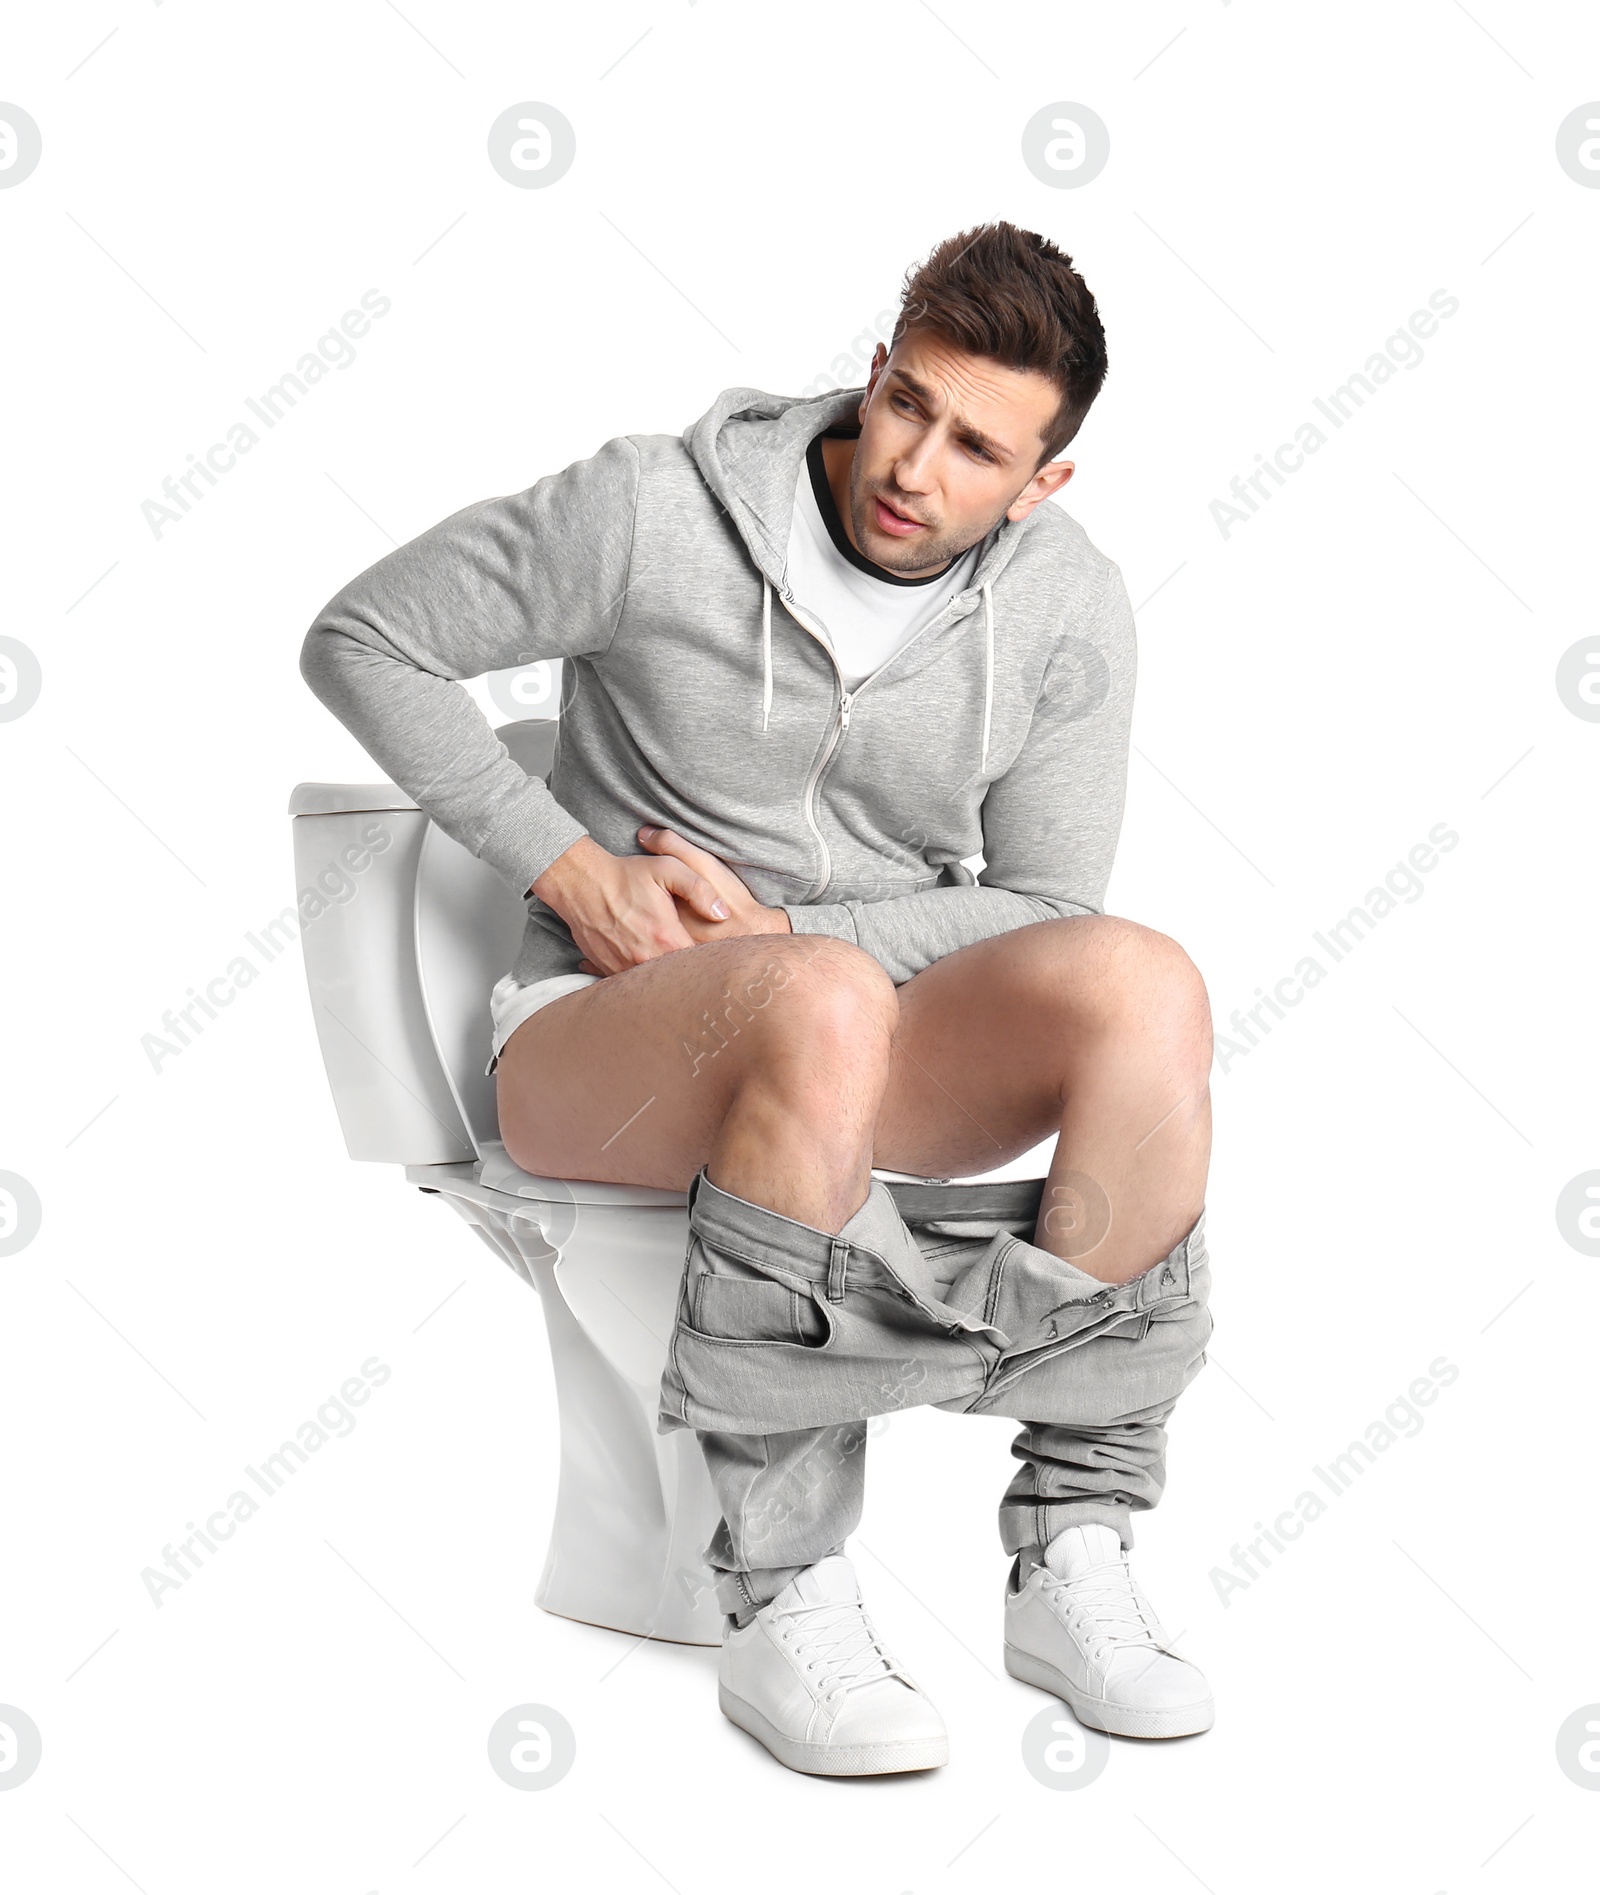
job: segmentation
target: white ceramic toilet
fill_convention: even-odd
[[[484,1071],[490,1052],[489,990],[514,962],[525,922],[525,905],[496,874],[446,835],[395,785],[302,783],[290,798],[297,888],[335,891],[325,912],[304,923],[303,949],[318,1038],[350,1157],[404,1166],[407,1181],[446,1200],[542,1299],[560,1414],[559,1480],[552,1534],[535,1601],[549,1611],[635,1635],[718,1646],[722,1619],[702,1555],[719,1516],[693,1431],[655,1432],[658,1395],[685,1259],[688,1199],[680,1191],[535,1177],[511,1164],[498,1137],[494,1082]],[[554,754],[555,720],[523,720],[496,732],[523,769],[547,779]],[[1051,1150],[1047,1144],[984,1177],[1043,1176]]]

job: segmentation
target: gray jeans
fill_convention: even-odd
[[[1033,1244],[1043,1181],[915,1186],[873,1178],[867,1200],[835,1236],[721,1190],[700,1170],[690,1184],[687,1259],[660,1397],[657,1431],[696,1430],[723,1517],[705,1553],[724,1611],[745,1619],[806,1566],[841,1548],[860,1520],[868,1419],[912,1405],[1016,1417],[1024,1423],[1010,1450],[1021,1464],[999,1504],[1000,1537],[1007,1553],[1042,1545],[1071,1523],[1105,1522],[1131,1544],[1130,1511],[1155,1505],[1165,1484],[1165,1420],[1201,1366],[1211,1329],[1204,1211],[1172,1252],[1126,1284],[1113,1287]]]

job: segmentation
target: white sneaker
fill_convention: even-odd
[[[719,1703],[726,1717],[756,1738],[790,1769],[813,1774],[848,1776],[926,1769],[948,1762],[948,1738],[941,1716],[906,1672],[889,1656],[865,1611],[852,1563],[843,1554],[829,1556],[802,1571],[742,1629],[727,1623],[719,1663]]]
[[[1008,1583],[1006,1599],[1005,1666],[1009,1674],[1061,1697],[1082,1723],[1110,1733],[1143,1738],[1176,1737],[1210,1729],[1214,1720],[1213,1700],[1200,1670],[1172,1654],[1151,1606],[1131,1574],[1118,1533],[1105,1525],[1072,1526],[1056,1536],[1017,1590]]]

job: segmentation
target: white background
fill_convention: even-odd
[[[39,169],[0,198],[5,380],[3,623],[43,665],[39,703],[0,730],[9,902],[0,1162],[40,1194],[40,1235],[0,1263],[0,1695],[43,1731],[41,1768],[0,1800],[0,1874],[17,1890],[445,1890],[571,1887],[928,1892],[1000,1883],[1180,1891],[1569,1889],[1584,1885],[1600,1804],[1558,1769],[1557,1727],[1599,1696],[1592,1359],[1600,1267],[1557,1229],[1557,1194],[1599,1161],[1593,968],[1597,726],[1557,695],[1558,658],[1593,634],[1599,198],[1556,163],[1557,125],[1600,91],[1600,19],[1578,4],[1088,5],[638,3],[569,8],[368,0],[232,8],[107,2],[14,14],[0,89],[43,127]],[[1220,1032],[1440,822],[1460,842],[1284,1022],[1214,1076],[1214,1352],[1175,1418],[1167,1499],[1138,1523],[1137,1570],[1218,1696],[1214,1731],[1170,1746],[1119,1742],[1097,1782],[1063,1794],[1023,1768],[1021,1732],[1049,1700],[1001,1673],[998,1502],[1012,1423],[917,1411],[875,1438],[857,1564],[874,1614],[952,1726],[952,1763],[929,1776],[849,1784],[791,1775],[718,1715],[712,1651],[625,1642],[532,1606],[553,1498],[554,1412],[539,1303],[440,1205],[343,1153],[295,949],[158,1073],[141,1041],[294,896],[286,797],[296,780],[379,774],[298,677],[299,642],[320,605],[362,567],[469,501],[518,490],[622,432],[679,431],[730,384],[794,393],[830,371],[936,240],[995,215],[1044,231],[1072,253],[1100,303],[1112,364],[1063,503],[1126,574],[1142,642],[1129,803],[1108,907],[1173,933],[1205,973]],[[393,1372],[341,1438],[159,1609],[139,1575],[374,1354]],[[373,287],[393,304],[340,369],[159,537],[140,510]],[[1213,1573],[1441,1355],[1459,1378],[1266,1574],[1222,1600]],[[1460,308],[1254,517],[1224,537],[1208,511],[1443,288]],[[508,1789],[486,1765],[488,1726],[526,1700],[559,1707],[578,1734],[573,1772],[539,1795]],[[551,189],[514,190],[485,159],[490,121],[523,99],[555,104],[577,128],[577,162]],[[1052,101],[1083,101],[1110,126],[1110,163],[1083,188],[1052,189],[1022,163],[1022,126]]]

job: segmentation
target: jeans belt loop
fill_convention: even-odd
[[[840,1302],[844,1299],[847,1265],[850,1247],[848,1243],[835,1236],[830,1238],[830,1256],[826,1294],[829,1301]]]

